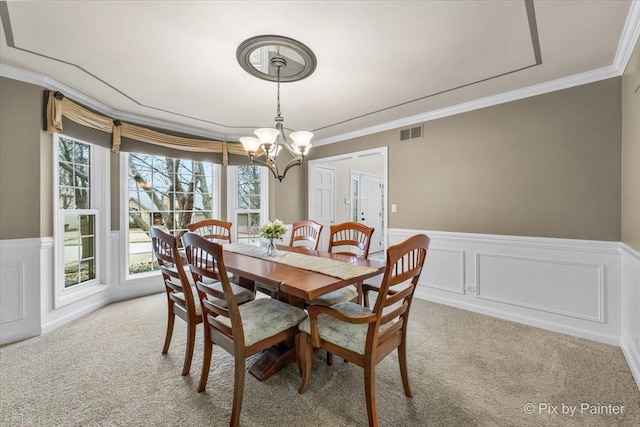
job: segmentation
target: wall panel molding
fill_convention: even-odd
[[[25,274],[25,262],[10,264],[2,264],[0,267],[0,324],[4,324],[12,322],[25,320],[25,295],[26,291]]]
[[[640,389],[640,252],[623,243],[620,248],[623,274],[622,281],[622,330],[620,346],[625,357],[629,365],[639,389]]]
[[[426,262],[424,277],[421,284],[426,287],[455,293],[463,295],[465,292],[465,251],[456,249],[448,249],[433,247],[429,247],[429,256]]]
[[[432,253],[428,253],[428,261],[416,292],[417,297],[500,318],[571,335],[615,345],[620,345],[621,327],[621,283],[620,242],[610,242],[516,236],[491,235],[408,229],[389,229],[389,244],[394,245],[415,234],[423,233],[430,236]],[[473,254],[463,257],[462,272],[459,264],[446,261],[441,252]],[[453,291],[451,278],[463,276],[465,292]],[[440,269],[429,279],[429,268]],[[428,264],[432,255],[438,266]]]
[[[603,296],[604,266],[596,264],[586,264],[571,262],[559,261],[551,259],[504,255],[482,252],[476,252],[476,296],[479,298],[531,309],[597,322],[604,323],[604,303]],[[499,265],[500,270],[494,272],[493,280],[507,280],[502,289],[494,289],[494,293],[488,292],[482,294],[482,288],[489,288],[496,285],[489,279],[487,284],[481,285],[483,258],[492,258],[500,260]],[[593,304],[593,313],[586,312],[581,313],[569,307],[561,308],[559,303],[570,304],[571,294],[583,296],[583,288],[589,284],[593,286],[586,298]],[[526,289],[520,289],[516,298],[505,296],[509,291],[519,284],[524,281],[524,287],[528,287],[532,291],[527,294]],[[564,288],[566,290],[561,301],[559,290]],[[535,273],[532,275],[522,273],[526,271]],[[537,299],[538,303],[528,302]]]

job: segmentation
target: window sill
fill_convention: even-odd
[[[107,285],[98,281],[92,281],[61,290],[56,296],[55,307],[56,309],[81,300],[109,289]]]

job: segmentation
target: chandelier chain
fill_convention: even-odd
[[[277,117],[280,117],[281,115],[280,104],[280,67],[277,67]]]

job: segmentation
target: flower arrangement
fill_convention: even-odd
[[[283,222],[277,219],[272,222],[267,222],[261,227],[260,232],[261,237],[269,239],[281,239],[286,232],[286,228]]]

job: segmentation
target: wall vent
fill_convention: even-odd
[[[420,138],[422,138],[423,133],[423,129],[421,124],[420,126],[412,127],[413,128],[404,129],[400,131],[400,140],[403,141],[411,139]]]

